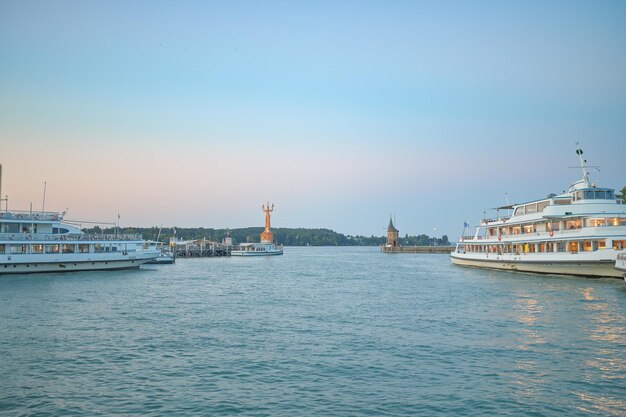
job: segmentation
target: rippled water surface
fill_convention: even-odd
[[[0,276],[0,415],[108,415],[131,414],[150,415],[349,416],[564,415],[626,415],[626,282],[615,279],[599,280],[486,271],[451,266],[446,255],[385,255],[372,248],[287,248],[283,257],[254,258],[181,259],[173,266],[148,266],[136,271]]]

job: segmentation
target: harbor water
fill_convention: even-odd
[[[469,269],[451,265],[447,254],[381,254],[378,248],[289,248],[278,257],[180,259],[175,265],[144,266],[140,270],[58,274],[0,275],[0,415],[51,415],[364,416],[398,416],[519,415],[542,416],[626,416],[626,282],[616,279],[590,279]]]

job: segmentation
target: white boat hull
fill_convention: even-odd
[[[463,256],[463,254],[451,253],[451,262],[456,265],[472,267],[514,271],[547,274],[570,275],[576,276],[595,277],[601,278],[608,277],[620,278],[622,276],[620,272],[615,269],[615,260],[588,260],[582,259],[564,260],[532,259],[524,260],[519,256],[515,257],[503,256],[491,256],[483,258]]]
[[[275,251],[246,251],[234,250],[232,251],[231,252],[231,256],[269,256],[282,255],[283,253],[284,252],[279,250]]]
[[[618,255],[617,259],[615,263],[615,268],[619,273],[623,275],[623,276],[626,281],[626,253],[621,253],[623,254]]]
[[[85,271],[108,270],[129,269],[136,268],[154,259],[158,256],[158,252],[152,251],[145,251],[135,254],[129,252],[125,255],[121,253],[119,255],[86,253],[86,254],[48,255],[13,255],[0,257],[0,274],[6,274],[52,272],[62,272]]]

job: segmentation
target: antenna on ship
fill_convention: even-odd
[[[43,197],[42,206],[42,215],[44,212],[45,207],[46,189],[47,183],[45,180],[44,183]]]
[[[8,213],[8,195],[6,195],[3,199],[2,196],[2,191],[1,193],[2,185],[2,166],[0,163],[0,211],[1,209],[1,205],[2,201],[5,201],[6,207],[5,205],[5,209]]]
[[[583,150],[579,147],[579,143],[577,141],[576,146],[577,146],[576,153],[579,157],[580,163],[580,168],[582,169],[583,173],[583,179],[588,187],[589,185],[589,173],[588,169],[586,165],[586,161],[583,157]]]

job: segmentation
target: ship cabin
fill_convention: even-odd
[[[77,226],[61,223],[64,213],[50,212],[6,211],[0,213],[0,255],[50,254],[97,253],[138,251],[147,247],[147,243],[142,242],[128,242],[142,239],[139,235],[119,234],[85,234]]]
[[[583,228],[617,227],[626,227],[626,206],[615,200],[614,189],[589,186],[572,189],[567,194],[557,195],[550,194],[547,198],[522,204],[499,207],[495,209],[498,214],[504,210],[511,214],[507,216],[498,216],[493,219],[484,219],[476,231],[475,236],[462,237],[462,251],[484,253],[576,252],[581,251],[593,251],[610,248],[617,250],[626,248],[626,239],[591,239],[577,238]],[[597,208],[588,205],[597,204]],[[603,233],[592,233],[597,236]]]

